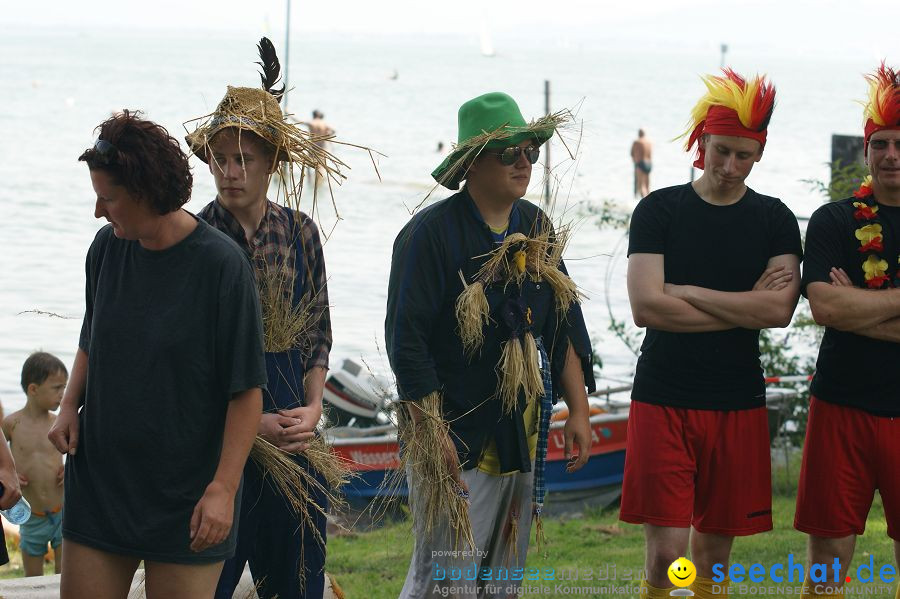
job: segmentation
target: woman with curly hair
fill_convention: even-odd
[[[251,264],[234,242],[181,208],[190,198],[192,178],[185,154],[164,128],[127,110],[100,124],[98,141],[78,158],[87,163],[96,197],[95,216],[110,222],[95,237],[86,259],[86,311],[72,373],[50,439],[67,456],[61,597],[126,598],[138,564],[144,561],[147,598],[212,597],[223,562],[234,553],[242,472],[261,414],[261,391],[266,382],[260,311]]]

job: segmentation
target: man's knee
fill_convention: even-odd
[[[852,558],[855,549],[856,535],[850,535],[843,537],[836,538],[822,537],[809,535],[808,546],[809,552],[809,556],[814,563],[822,563],[831,562],[836,556],[840,559],[842,563],[848,563]]]
[[[709,534],[700,534],[695,531],[692,544],[691,559],[700,575],[709,577],[712,573],[713,566],[717,564],[728,565],[734,538],[732,536]]]
[[[684,556],[684,550],[672,545],[660,544],[656,544],[652,547],[648,547],[647,552],[647,562],[646,566],[649,580],[653,581],[658,579],[668,577],[667,572],[672,563],[680,557]]]

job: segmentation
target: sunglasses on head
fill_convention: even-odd
[[[503,149],[502,151],[490,152],[498,157],[502,165],[509,166],[515,164],[518,160],[523,151],[526,158],[531,165],[535,164],[540,156],[540,147],[528,146],[524,148],[517,146],[512,146]]]
[[[115,164],[118,153],[118,149],[111,143],[102,139],[98,139],[95,143],[93,148],[98,162],[105,165],[110,165]]]

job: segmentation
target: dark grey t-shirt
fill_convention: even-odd
[[[193,232],[181,242],[163,251],[147,251],[137,242],[116,238],[110,225],[99,231],[86,257],[86,310],[79,345],[88,355],[87,384],[80,417],[80,438],[76,455],[66,460],[64,537],[102,550],[159,561],[189,563],[221,561],[233,555],[238,508],[229,540],[198,554],[190,551],[189,522],[195,505],[214,476],[220,458],[227,407],[233,393],[266,385],[260,310],[251,264],[236,244],[201,220]]]

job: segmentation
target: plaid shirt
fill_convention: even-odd
[[[261,280],[260,273],[275,267],[289,284],[284,286],[286,294],[293,294],[293,284],[298,272],[295,262],[295,249],[296,231],[291,228],[287,208],[267,200],[266,211],[260,224],[252,239],[248,242],[243,228],[236,218],[217,199],[201,209],[197,216],[229,236],[249,255],[257,271],[258,286]],[[313,324],[308,327],[308,335],[297,348],[303,350],[305,358],[304,368],[306,372],[315,367],[328,368],[332,337],[327,289],[327,281],[321,241],[314,221],[303,212],[294,211],[295,226],[299,223],[303,249],[305,280],[303,284],[303,302],[308,303]]]

